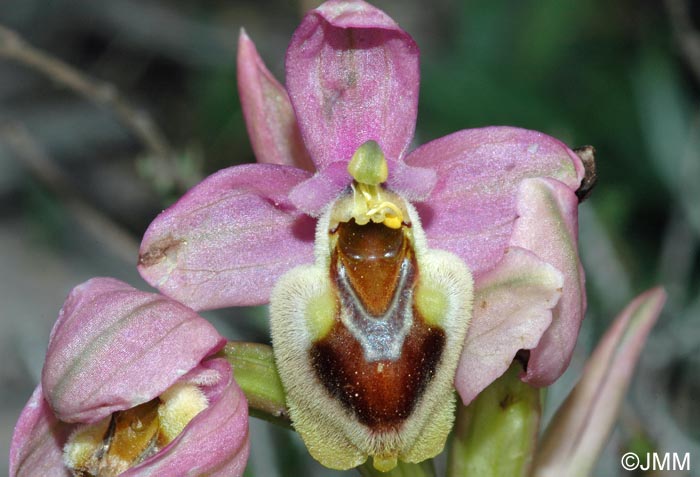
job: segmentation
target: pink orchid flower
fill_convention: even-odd
[[[581,160],[567,145],[542,133],[510,127],[491,127],[459,131],[407,152],[415,129],[419,83],[419,52],[414,40],[383,12],[362,1],[329,1],[307,14],[293,37],[286,56],[286,89],[279,84],[265,66],[245,32],[240,35],[238,61],[239,93],[257,162],[224,169],[207,178],[154,220],[143,238],[138,266],[143,278],[166,294],[198,310],[268,303],[274,286],[289,269],[314,261],[314,221],[350,188],[353,180],[346,167],[357,150],[368,141],[376,141],[389,167],[385,187],[416,208],[429,248],[446,250],[460,257],[475,278],[473,315],[454,383],[466,404],[506,369],[519,350],[529,350],[529,362],[523,380],[537,386],[551,385],[568,366],[585,309],[584,277],[577,251],[577,191],[585,174]]]
[[[23,411],[15,428],[10,453],[10,476],[122,475],[127,476],[202,474],[228,476],[243,475],[249,449],[246,399],[233,379],[230,366],[225,360],[212,357],[226,342],[208,322],[187,307],[163,296],[139,291],[116,279],[96,278],[76,287],[67,298],[52,331],[41,381]]]

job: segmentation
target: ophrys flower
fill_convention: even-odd
[[[577,190],[584,173],[579,157],[559,141],[540,133],[505,126],[460,131],[407,153],[415,128],[418,91],[418,50],[412,38],[384,13],[361,1],[329,1],[307,15],[295,33],[287,53],[286,91],[267,70],[244,32],[239,44],[239,90],[258,164],[232,167],[210,176],[152,222],[141,247],[140,273],[158,289],[197,309],[267,303],[275,286],[272,307],[273,339],[294,422],[313,455],[327,465],[341,469],[356,465],[372,454],[378,467],[390,468],[397,458],[416,462],[439,452],[451,425],[451,383],[453,379],[465,403],[506,370],[519,349],[530,350],[525,380],[536,385],[550,385],[568,365],[585,306],[583,274],[577,255]],[[314,408],[313,400],[334,403]],[[463,341],[471,313],[472,327]],[[355,373],[371,377],[354,381]]]
[[[52,332],[40,384],[25,407],[15,428],[10,455],[10,476],[122,475],[126,476],[177,475],[193,472],[210,475],[242,475],[248,455],[247,401],[233,379],[230,366],[225,360],[210,357],[226,343],[210,324],[187,307],[163,296],[141,292],[115,279],[97,278],[76,287],[67,298]]]

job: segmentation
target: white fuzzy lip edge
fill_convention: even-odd
[[[453,382],[471,315],[473,294],[473,281],[470,271],[460,258],[449,252],[429,249],[417,212],[410,203],[404,202],[412,228],[414,253],[421,275],[430,276],[445,289],[450,302],[444,325],[446,340],[438,371],[427,386],[411,415],[398,430],[378,434],[360,423],[328,393],[317,377],[308,358],[311,336],[306,324],[303,310],[310,296],[327,286],[330,261],[328,234],[333,204],[329,205],[318,221],[315,246],[316,260],[314,264],[303,265],[288,272],[279,280],[272,293],[270,307],[273,347],[281,380],[286,391],[292,421],[305,442],[312,456],[328,467],[343,470],[357,466],[373,455],[386,455],[387,451],[406,462],[420,462],[441,452],[454,419],[455,394],[453,390]]]

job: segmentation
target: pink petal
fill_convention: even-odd
[[[424,202],[416,204],[431,247],[450,251],[462,257],[476,275],[492,268],[500,259],[509,241],[517,215],[516,196],[519,184],[523,179],[531,177],[553,177],[573,190],[577,189],[584,173],[580,159],[560,141],[538,132],[509,127],[490,127],[461,131],[428,143],[409,154],[406,159],[407,164],[436,170],[438,182],[429,198]]]
[[[94,278],[73,289],[60,312],[58,319],[52,331],[42,374],[42,384],[45,396],[58,418],[67,422],[94,422],[116,411],[130,408],[153,399],[192,369],[205,357],[223,347],[226,342],[207,321],[185,306],[163,296],[139,291],[120,281],[108,278]]]
[[[537,386],[546,386],[555,381],[568,367],[578,335],[580,325],[585,313],[586,303],[584,272],[578,256],[578,223],[577,216],[578,200],[575,194],[570,188],[558,181],[551,179],[527,179],[522,182],[518,195],[518,209],[519,217],[516,221],[510,243],[534,252],[538,257],[557,268],[563,275],[564,281],[562,297],[554,310],[552,324],[545,333],[536,348],[531,351],[524,381]]]
[[[312,171],[314,167],[302,141],[294,113],[286,91],[265,66],[256,49],[254,44],[243,30],[241,30],[238,47],[237,69],[239,94],[250,140],[258,162],[293,166]]]
[[[390,189],[400,194],[407,200],[411,202],[421,201],[427,199],[437,183],[437,175],[434,169],[409,166],[401,161],[394,165],[387,182]]]
[[[249,452],[248,417],[247,400],[233,378],[230,365],[223,359],[213,359],[202,364],[202,374],[216,372],[219,377],[216,383],[202,387],[208,398],[209,406],[192,420],[175,440],[157,454],[139,465],[122,474],[123,477],[135,477],[180,475],[241,476],[244,472]]]
[[[383,12],[362,1],[351,1],[330,1],[306,15],[293,37],[286,57],[287,87],[307,149],[319,171],[336,161],[349,161],[356,149],[367,140],[377,140],[390,165],[401,158],[414,133],[417,105],[419,78],[419,52],[414,40]]]
[[[296,208],[312,216],[317,217],[321,215],[329,203],[337,198],[348,186],[350,177],[347,167],[347,162],[334,162],[321,171],[317,172],[314,176],[298,185],[290,192],[289,197]],[[408,166],[400,162],[392,165],[388,184],[392,190],[401,194],[405,199],[412,201],[426,198],[431,191],[437,179],[434,170]]]
[[[629,304],[617,318],[596,348],[588,362],[580,380],[565,402],[554,417],[543,438],[535,459],[533,477],[588,476],[617,418],[618,411],[627,389],[638,358],[647,336],[660,313],[667,295],[662,288],[655,288],[642,294]]]
[[[154,220],[146,232],[141,246],[139,270],[144,279],[164,293],[196,309],[210,309],[230,306],[263,304],[268,301],[270,291],[279,276],[296,265],[313,261],[314,221],[296,210],[287,197],[290,190],[309,176],[307,172],[295,168],[268,164],[251,164],[224,169],[207,178]]]
[[[296,208],[312,216],[317,217],[321,215],[328,204],[337,198],[348,185],[349,173],[347,169],[347,163],[343,162],[335,162],[315,174],[310,178],[294,187],[289,194],[289,198]]]
[[[44,398],[42,386],[38,385],[22,412],[16,425],[11,443],[9,463],[9,477],[67,477],[71,474],[65,469],[63,462],[63,446],[69,437],[72,427],[57,420]]]
[[[500,262],[494,269],[483,274],[476,280],[473,314],[455,380],[455,385],[465,405],[469,404],[479,393],[509,368],[518,350],[532,348],[536,346],[542,334],[551,323],[552,311],[561,294],[562,278],[559,272],[527,250],[515,247],[508,249]]]

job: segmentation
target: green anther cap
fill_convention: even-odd
[[[369,140],[363,144],[357,149],[348,165],[348,171],[353,178],[359,183],[370,185],[378,185],[386,181],[388,176],[388,169],[385,157],[380,147],[377,142],[373,140]]]

